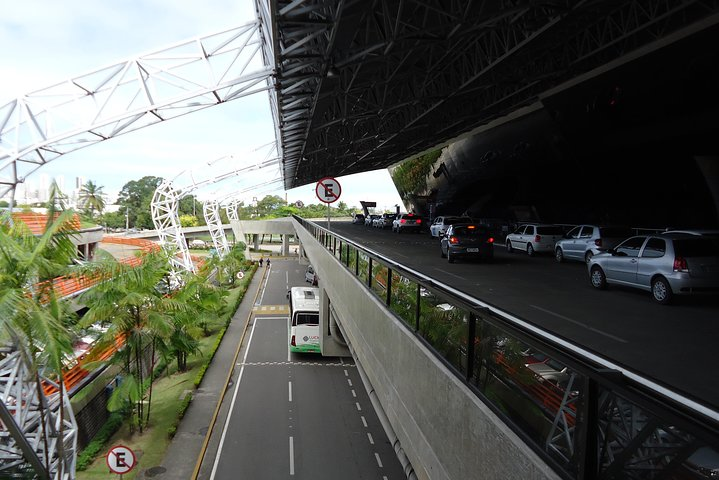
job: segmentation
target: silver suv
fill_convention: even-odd
[[[719,245],[717,240],[703,236],[680,234],[663,234],[661,235],[644,235],[631,237],[622,242],[615,248],[594,256],[587,265],[591,284],[598,289],[604,289],[609,284],[617,284],[637,288],[651,292],[655,301],[661,304],[668,304],[674,295],[684,295],[700,293],[719,293]]]
[[[526,224],[520,226],[512,233],[506,237],[506,247],[508,252],[511,253],[516,250],[525,251],[530,256],[540,252],[554,252],[554,246],[556,242],[562,238],[563,234],[561,227],[549,224]]]
[[[633,235],[630,228],[621,227],[588,225],[580,225],[573,228],[560,240],[555,243],[555,257],[558,263],[567,260],[573,260],[589,262],[594,255],[612,248],[625,239]]]
[[[422,222],[421,217],[415,214],[409,213],[404,213],[399,215],[393,220],[392,227],[393,232],[401,233],[409,231],[414,231],[419,232],[422,226]]]
[[[453,224],[467,224],[474,223],[474,219],[464,216],[437,216],[429,227],[431,237],[439,238],[443,237],[449,226]]]

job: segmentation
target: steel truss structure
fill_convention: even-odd
[[[234,177],[253,171],[275,166],[279,163],[279,158],[266,158],[254,164],[241,168],[233,168],[214,177],[196,181],[193,173],[189,172],[188,184],[182,187],[176,186],[173,180],[164,180],[155,190],[151,204],[151,215],[162,247],[175,250],[176,255],[171,256],[171,275],[176,282],[181,282],[181,276],[183,272],[196,272],[180,222],[178,208],[180,200],[201,188]],[[212,237],[214,246],[218,253],[223,256],[230,250],[226,239],[219,212],[220,202],[211,198],[203,207],[204,215]],[[241,156],[228,155],[207,164],[212,165],[221,160],[228,160],[234,165]],[[251,187],[246,190],[252,190],[274,182],[270,181]]]
[[[541,102],[544,94],[582,75],[604,68],[608,63],[642,55],[719,23],[719,2],[715,0],[622,0],[609,2],[582,0],[561,0],[541,3],[527,0],[488,1],[395,0],[376,2],[345,0],[270,1],[275,42],[274,61],[277,71],[277,106],[286,189],[309,184],[324,176],[341,176],[386,167],[424,151],[446,143],[519,108]]]
[[[184,42],[88,73],[26,95],[0,107],[0,197],[12,190],[30,174],[47,163],[69,152],[169,119],[272,88],[271,69],[266,62],[267,36],[260,21],[256,21],[218,33]]]
[[[67,392],[63,390],[62,398],[59,392],[48,397],[44,396],[42,385],[38,386],[38,381],[58,387],[55,383],[46,378],[37,378],[27,366],[19,351],[13,351],[0,360],[0,478],[39,478],[59,480],[69,480],[75,478],[75,468],[77,441],[77,427]]]
[[[218,201],[214,199],[210,199],[203,204],[203,212],[213,243],[215,249],[220,258],[222,258],[229,253],[229,245],[222,224],[222,220],[220,214],[220,205]]]

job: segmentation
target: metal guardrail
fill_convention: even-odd
[[[298,222],[370,291],[377,295],[406,328],[429,348],[434,354],[539,455],[563,477],[583,479],[618,478],[715,478],[719,473],[719,412],[640,375],[574,345],[569,341],[545,331],[532,323],[407,267],[314,223],[295,216]]]

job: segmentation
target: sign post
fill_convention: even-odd
[[[137,462],[134,452],[130,448],[120,445],[118,445],[111,448],[106,457],[106,461],[111,473],[119,474],[122,478],[123,474],[127,473],[133,469]]]
[[[324,177],[317,182],[316,189],[316,195],[321,202],[327,203],[327,227],[330,231],[330,204],[338,200],[341,193],[341,187],[339,183],[335,178],[329,177]]]

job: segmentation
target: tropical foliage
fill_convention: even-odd
[[[426,190],[427,186],[426,180],[431,171],[434,164],[441,155],[441,149],[432,151],[405,161],[398,166],[391,170],[390,174],[398,190],[399,195],[403,200],[407,200],[410,194],[420,194]]]
[[[94,217],[95,212],[102,213],[105,207],[105,202],[103,196],[103,187],[96,184],[91,180],[82,185],[79,195],[79,202],[81,207],[89,214],[91,218]]]

